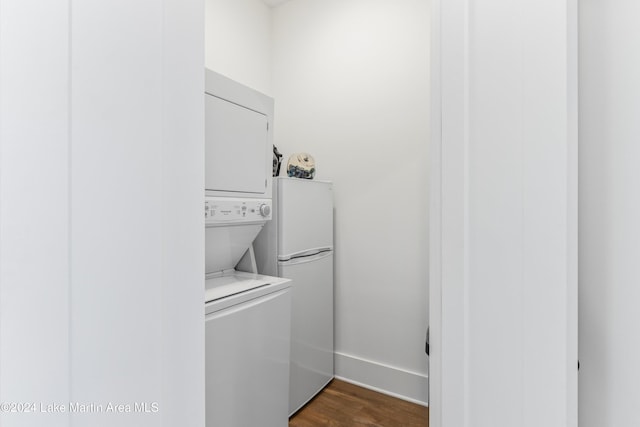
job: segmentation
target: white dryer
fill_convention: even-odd
[[[272,198],[273,125],[274,99],[210,70],[205,70],[205,191],[207,196],[254,198]]]

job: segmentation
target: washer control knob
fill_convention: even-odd
[[[264,217],[265,217],[269,216],[271,212],[271,208],[270,206],[266,204],[262,204],[259,208],[260,215]]]

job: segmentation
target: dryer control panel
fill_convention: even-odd
[[[216,197],[205,197],[205,224],[220,224],[243,223],[271,220],[272,216],[272,199],[250,199],[238,198]]]

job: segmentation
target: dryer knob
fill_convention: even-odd
[[[265,217],[269,216],[271,212],[271,208],[270,206],[266,204],[262,204],[259,209],[260,214],[264,217]]]

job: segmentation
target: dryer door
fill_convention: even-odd
[[[205,153],[205,190],[265,195],[267,187],[267,181],[271,174],[270,166],[272,156],[269,143],[268,122],[267,116],[252,110],[209,94],[205,94],[205,108],[206,120],[205,136],[206,140]]]

